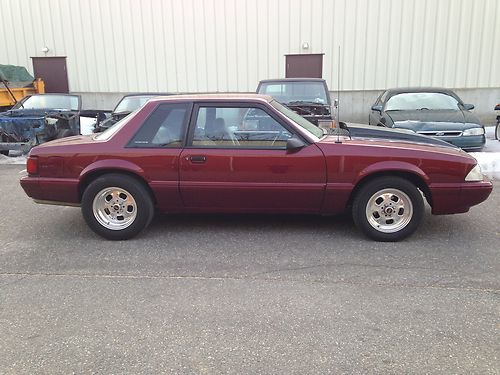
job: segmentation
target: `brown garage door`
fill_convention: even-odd
[[[69,93],[68,77],[66,63],[66,57],[32,57],[33,66],[35,78],[42,78],[45,83],[45,91],[48,93]]]
[[[286,55],[286,78],[298,78],[302,77],[315,78],[322,78],[322,68],[323,54],[296,54],[294,55]]]

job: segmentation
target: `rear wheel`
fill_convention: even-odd
[[[131,238],[138,234],[149,225],[154,213],[154,208],[152,200],[149,193],[142,183],[134,178],[128,176],[117,174],[109,174],[100,177],[90,183],[84,192],[82,199],[82,213],[89,227],[96,233],[108,239],[115,240],[123,240]]]
[[[424,210],[423,197],[414,184],[402,178],[388,176],[378,178],[371,181],[364,185],[358,192],[354,200],[352,209],[353,219],[356,225],[364,234],[373,239],[379,241],[398,241],[403,239],[412,234],[417,228],[423,216]]]

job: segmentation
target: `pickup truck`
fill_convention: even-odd
[[[312,123],[318,126],[323,121],[330,123],[333,119],[332,112],[332,104],[327,85],[325,80],[316,78],[287,78],[283,79],[270,79],[260,81],[256,91],[259,94],[269,95],[282,104],[286,106]]]

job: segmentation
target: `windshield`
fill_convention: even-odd
[[[69,110],[78,111],[79,109],[79,97],[70,95],[54,95],[33,95],[27,98],[24,102],[16,104],[16,105],[13,109],[25,108],[26,109],[65,109]]]
[[[258,93],[269,95],[281,103],[288,104],[296,102],[301,102],[327,105],[328,103],[327,95],[324,84],[321,82],[306,82],[296,81],[294,82],[265,82],[260,85]]]
[[[96,140],[107,140],[109,139],[121,129],[130,119],[134,117],[138,110],[136,110],[114,124],[103,132],[97,134],[94,138]]]
[[[154,97],[154,95],[140,95],[142,96],[136,95],[138,96],[127,96],[122,99],[118,104],[113,112],[115,113],[130,112],[134,111],[139,108],[143,106],[150,98]]]
[[[455,110],[459,109],[459,102],[452,96],[443,93],[423,92],[418,93],[404,93],[393,96],[387,102],[385,110],[387,111],[416,110]]]
[[[316,137],[321,138],[324,134],[322,129],[317,127],[304,118],[293,111],[274,100],[270,104],[276,109],[284,115],[289,118],[304,129]]]

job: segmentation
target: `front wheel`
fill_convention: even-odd
[[[388,176],[375,179],[362,186],[355,197],[352,209],[353,219],[356,225],[364,234],[373,239],[379,241],[399,241],[411,235],[417,228],[423,216],[424,210],[423,198],[421,194],[414,184],[402,178]]]
[[[138,234],[149,225],[154,213],[154,207],[149,193],[142,183],[134,178],[128,176],[117,174],[109,174],[100,177],[90,183],[83,193],[81,209],[84,219],[93,231],[103,237],[112,240],[123,240],[132,238]]]

